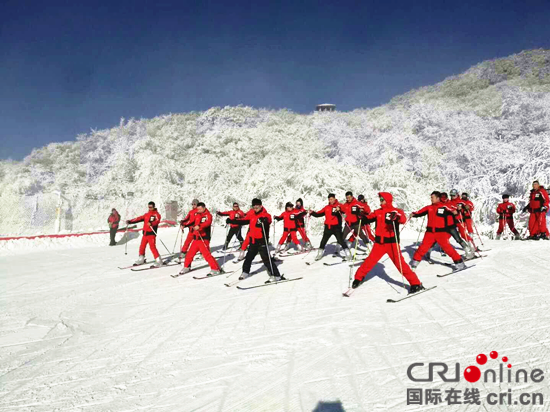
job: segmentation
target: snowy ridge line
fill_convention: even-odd
[[[104,230],[106,231],[101,231],[85,233],[58,234],[44,235],[26,236],[4,237],[0,237],[0,241],[17,240],[25,239],[28,240],[47,238],[54,238],[77,237],[100,234],[109,234],[109,230]],[[165,220],[159,223],[159,227],[170,227],[175,226],[178,222]],[[128,232],[138,232],[143,229],[128,229]],[[126,232],[126,229],[119,229],[116,233],[122,232]]]

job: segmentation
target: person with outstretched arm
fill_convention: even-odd
[[[142,265],[145,261],[145,255],[146,247],[148,244],[155,259],[155,266],[159,267],[163,265],[156,247],[156,238],[158,231],[158,226],[162,217],[157,210],[153,201],[148,203],[148,212],[141,216],[126,221],[127,224],[133,223],[144,222],[143,229],[143,235],[139,250],[139,258],[133,265]]]
[[[230,224],[230,229],[228,233],[225,241],[223,250],[227,250],[229,246],[231,239],[235,236],[239,242],[239,246],[242,246],[244,240],[241,233],[241,226],[234,224]],[[232,210],[224,212],[217,211],[217,216],[226,216],[232,219],[238,219],[242,218],[245,214],[240,208],[238,202],[234,202],[232,208]]]
[[[529,222],[529,230],[530,234],[529,239],[534,240],[544,239],[549,240],[549,234],[546,222],[546,214],[548,210],[550,201],[548,193],[544,187],[536,180],[533,183],[531,193],[530,191],[529,203],[523,210],[523,212],[529,211],[530,215]]]
[[[391,260],[402,275],[406,278],[410,285],[409,294],[416,293],[424,289],[422,284],[415,273],[411,269],[404,259],[399,246],[399,226],[407,221],[404,211],[393,206],[393,197],[390,193],[384,192],[379,192],[380,204],[380,208],[369,214],[361,217],[368,223],[376,223],[374,245],[369,255],[356,272],[352,287],[354,289],[360,286],[366,276],[374,267],[384,255],[388,254]]]
[[[244,279],[250,276],[250,270],[253,259],[259,253],[263,263],[269,274],[269,278],[266,283],[276,282],[286,279],[280,274],[278,269],[270,255],[268,247],[269,237],[269,231],[272,220],[271,216],[263,206],[260,199],[256,198],[252,200],[252,209],[245,215],[243,219],[232,219],[228,218],[226,221],[228,224],[249,225],[249,231],[247,237],[249,244],[247,253],[243,265],[242,273],[239,279]]]
[[[345,255],[343,260],[351,260],[351,253],[343,237],[342,228],[342,215],[339,202],[336,198],[335,194],[331,193],[328,196],[328,204],[320,210],[316,212],[309,210],[308,213],[315,217],[325,217],[323,236],[319,248],[318,253],[315,260],[320,260],[323,256],[325,247],[330,237],[334,235],[337,241],[343,248]]]

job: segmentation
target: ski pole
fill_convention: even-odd
[[[169,250],[164,243],[158,236],[157,231],[156,232],[152,225],[150,225],[151,230],[155,233],[155,235],[159,240],[167,251],[170,256],[170,252]]]
[[[223,261],[222,268],[224,268],[226,260],[226,255],[227,251],[225,247],[225,243],[224,244],[224,256]],[[230,224],[227,224],[226,237],[226,238],[225,242],[227,242],[227,237],[229,234],[230,228]],[[233,243],[232,246],[230,247],[233,247]]]
[[[261,223],[264,237],[264,241],[267,251],[267,253],[271,269],[271,272],[270,272],[272,276],[275,276],[273,270],[273,266],[269,249],[268,241],[266,235],[265,228],[263,220]]]
[[[475,219],[471,218],[472,220],[473,225],[475,229],[477,235],[482,245],[484,246],[484,244],[481,238],[474,220]]]
[[[405,281],[402,268],[402,262],[401,264],[402,258],[399,240],[397,234],[395,222],[395,220],[392,220],[392,222],[394,230],[394,237],[396,241],[397,249],[399,257],[399,267],[402,278],[403,285],[405,285]]]
[[[176,236],[172,252],[172,256],[175,252],[175,248],[177,244],[177,242],[180,232],[179,227],[178,229],[177,236]]]
[[[127,255],[128,241],[129,241],[128,236],[128,231],[129,225],[127,222],[127,224],[124,237],[125,239],[125,255]]]
[[[417,239],[416,244],[419,244],[419,240],[420,236],[422,233],[422,228],[424,227],[424,223],[425,221],[426,215],[424,215],[421,227],[421,231],[420,229]],[[411,216],[412,218],[412,213]]]
[[[352,277],[353,267],[354,266],[357,254],[357,250],[359,237],[358,234],[355,239],[355,244],[353,257],[352,262],[352,264],[350,264],[350,268],[349,277],[348,288],[351,288],[352,281]],[[359,228],[361,228],[361,217],[359,220]]]

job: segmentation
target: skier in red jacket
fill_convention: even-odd
[[[529,211],[530,215],[529,224],[530,239],[536,240],[543,239],[549,240],[549,234],[546,223],[546,214],[548,210],[550,201],[549,196],[546,190],[538,181],[533,181],[533,188],[530,193],[529,203],[523,210],[522,212]]]
[[[126,221],[127,224],[133,223],[144,222],[143,229],[143,235],[139,250],[139,257],[135,264],[136,265],[142,265],[145,261],[145,253],[146,247],[148,244],[155,259],[155,266],[160,267],[162,264],[156,245],[156,238],[158,231],[158,226],[161,220],[161,216],[158,212],[155,206],[155,203],[151,201],[148,204],[149,211],[143,215]]]
[[[399,225],[406,222],[405,212],[393,206],[393,198],[391,194],[386,192],[379,192],[381,208],[376,210],[364,217],[368,223],[376,223],[375,236],[375,242],[371,252],[367,258],[359,268],[356,273],[352,288],[357,288],[363,281],[365,277],[385,254],[388,254],[394,264],[410,284],[409,294],[418,292],[424,288],[418,278],[405,261],[400,250],[399,243]]]
[[[369,239],[365,232],[362,230],[363,222],[360,218],[361,215],[369,213],[363,209],[363,205],[358,200],[354,198],[352,192],[348,191],[346,194],[346,202],[340,205],[340,209],[345,215],[345,220],[346,224],[343,231],[343,238],[346,239],[349,234],[352,233],[352,237],[349,242],[353,242],[358,235],[365,245],[369,243]],[[351,245],[347,246],[351,248]]]
[[[345,255],[343,260],[348,260],[351,258],[351,254],[346,243],[343,238],[342,233],[342,216],[339,203],[334,194],[328,194],[328,204],[323,208],[317,212],[310,210],[307,212],[314,217],[325,217],[323,236],[319,248],[318,253],[315,260],[320,260],[323,256],[325,247],[329,239],[333,235],[336,237],[337,241],[343,248]]]
[[[108,218],[108,223],[110,231],[110,242],[109,246],[113,246],[116,245],[115,237],[118,229],[120,220],[120,216],[116,209],[114,208],[113,208],[111,213]]]
[[[183,232],[186,227],[189,228],[194,224],[194,216],[197,211],[197,204],[200,202],[196,199],[193,199],[192,204],[192,209],[188,213],[184,219],[180,221],[180,227]],[[185,256],[189,249],[189,247],[194,238],[191,228],[182,247],[181,252],[181,257]]]
[[[411,266],[414,270],[419,265],[422,258],[432,247],[437,242],[444,252],[452,258],[456,266],[455,270],[464,269],[466,268],[462,258],[451,245],[449,242],[450,235],[449,230],[455,223],[451,224],[449,217],[458,212],[449,208],[440,201],[441,193],[435,190],[431,195],[431,205],[426,206],[418,211],[412,213],[412,217],[419,217],[428,215],[426,231],[422,243],[415,253],[411,262]]]
[[[516,228],[515,228],[513,215],[516,211],[515,205],[509,201],[509,196],[507,193],[502,195],[503,202],[498,205],[496,211],[499,217],[499,226],[497,232],[496,240],[500,240],[501,236],[505,229],[506,223],[514,234],[516,240],[520,240],[520,235]]]
[[[294,209],[294,205],[290,202],[287,202],[285,206],[285,212],[278,216],[273,216],[276,221],[284,220],[284,231],[277,246],[276,253],[282,252],[283,244],[289,240],[296,245],[299,252],[301,252],[302,248],[297,237],[297,221],[299,216],[303,216],[307,211],[298,212]]]
[[[473,238],[467,233],[467,229],[464,220],[465,202],[460,198],[456,189],[452,189],[450,192],[451,201],[448,201],[449,206],[454,208],[457,210],[457,214],[454,217],[460,236],[465,240],[469,242],[473,242]]]
[[[461,199],[463,206],[463,217],[466,228],[470,237],[472,238],[474,237],[473,220],[472,214],[474,209],[474,205],[469,198],[468,193],[464,192],[461,195]]]
[[[303,206],[303,201],[300,197],[296,202],[295,208],[298,214],[297,223],[297,231],[301,236],[305,243],[305,248],[309,251],[312,247],[311,243],[307,235],[305,227],[304,218],[304,214],[301,212],[306,212]]]
[[[241,226],[234,224],[230,224],[230,229],[227,236],[224,246],[224,250],[227,250],[230,242],[233,236],[235,235],[241,246],[244,240],[241,233]],[[233,209],[229,211],[223,212],[217,212],[217,216],[227,216],[231,219],[239,219],[244,217],[245,213],[240,209],[239,204],[235,202],[233,205]]]
[[[266,283],[275,282],[285,279],[279,272],[275,263],[271,258],[268,247],[269,237],[269,229],[272,222],[271,216],[262,205],[261,199],[252,199],[252,209],[247,213],[243,219],[235,220],[229,218],[225,221],[230,224],[245,225],[249,225],[249,232],[246,239],[250,241],[240,279],[244,279],[249,276],[252,262],[255,256],[259,253],[263,262],[266,267],[270,277]]]
[[[190,224],[190,231],[193,237],[189,250],[185,257],[184,265],[179,274],[182,275],[189,272],[191,269],[191,264],[196,253],[200,251],[202,255],[211,268],[211,271],[208,276],[212,276],[219,275],[221,272],[219,265],[210,253],[210,248],[212,217],[211,213],[206,208],[204,202],[198,202],[193,216],[193,220]]]

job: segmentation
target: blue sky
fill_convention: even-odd
[[[38,2],[3,0],[0,9],[0,159],[21,159],[33,149],[54,142],[74,140],[78,134],[118,125],[121,117],[147,118],[162,114],[205,110],[211,107],[242,104],[256,107],[285,108],[307,114],[319,103],[333,102],[343,111],[377,106],[411,89],[435,83],[451,75],[460,73],[478,62],[534,48],[550,48],[550,2],[541,0],[509,1],[505,0],[417,1],[216,1],[56,1]]]

